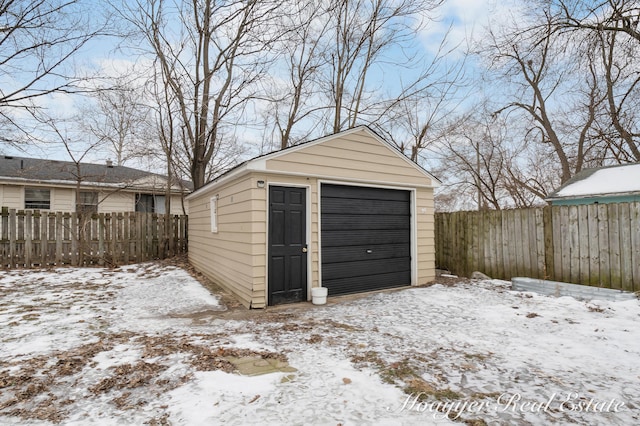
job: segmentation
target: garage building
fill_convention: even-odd
[[[434,216],[433,190],[440,183],[432,175],[411,161],[368,127],[362,126],[249,160],[209,183],[187,197],[189,208],[189,260],[195,268],[232,293],[246,306],[252,308],[310,300],[312,287],[327,287],[329,296],[424,284],[435,278]]]

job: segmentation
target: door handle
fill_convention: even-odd
[[[303,253],[307,253],[308,249],[305,247],[303,247],[302,250]]]

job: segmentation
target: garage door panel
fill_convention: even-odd
[[[330,263],[367,260],[377,260],[401,257],[406,258],[410,256],[410,246],[401,242],[400,244],[375,245],[355,246],[346,246],[324,247],[322,254],[322,261],[326,263]]]
[[[321,231],[342,230],[346,228],[356,230],[363,230],[361,229],[372,230],[399,229],[409,229],[409,224],[405,216],[393,215],[340,215],[328,214],[322,218]]]
[[[407,202],[403,201],[360,200],[359,199],[349,200],[337,198],[331,198],[323,197],[322,204],[323,213],[328,214],[363,215],[408,215],[409,213]]]
[[[398,287],[398,281],[404,282],[404,285],[409,285],[411,278],[410,272],[398,273],[380,274],[329,280],[323,280],[323,286],[328,287],[328,295],[346,294],[377,290]]]
[[[354,230],[352,231],[323,231],[322,236],[322,242],[323,248],[327,247],[344,246],[360,246],[369,245],[410,243],[410,232],[407,230],[377,230],[373,231],[361,230]]]
[[[410,198],[408,191],[400,191],[392,189],[369,187],[324,184],[322,188],[322,196],[325,197],[342,198],[351,200],[354,199],[354,194],[356,194],[358,199],[363,200],[369,199],[372,200],[391,200],[409,202]]]
[[[411,197],[409,191],[375,188],[322,184],[321,189],[321,238],[322,284],[329,288],[329,294],[341,294],[402,286],[411,284]]]
[[[372,260],[345,262],[327,264],[322,270],[323,278],[328,280],[340,278],[349,278],[363,276],[382,274],[410,271],[407,267],[409,258],[394,258],[392,259],[386,259],[382,261],[378,260]]]

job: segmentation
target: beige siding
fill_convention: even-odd
[[[98,210],[100,213],[125,212],[129,212],[134,211],[135,195],[134,193],[126,192],[101,192],[99,195],[99,200]]]
[[[71,212],[75,211],[75,189],[71,188],[52,188],[50,194],[50,198],[51,202],[50,209],[52,211],[59,212]]]
[[[130,212],[135,211],[135,193],[133,192],[119,191],[121,192],[102,192],[99,197],[100,203],[98,208],[99,212],[109,213],[114,212]],[[172,196],[171,205],[171,214],[180,215],[184,214],[182,209],[181,196],[177,195]]]
[[[7,207],[11,209],[24,209],[24,186],[8,185],[2,185],[2,192],[1,207]]]
[[[418,189],[416,192],[416,223],[417,229],[415,235],[417,235],[417,280],[416,285],[425,284],[435,279],[435,252],[434,219],[434,202],[433,189]]]
[[[174,215],[179,215],[188,214],[188,207],[186,202],[184,203],[185,211],[183,211],[182,198],[182,197],[178,195],[174,195],[171,199],[171,209],[170,213]]]
[[[191,200],[189,204],[189,260],[198,269],[210,278],[231,292],[247,307],[261,307],[265,306],[264,289],[259,290],[260,284],[264,287],[264,273],[261,278],[255,276],[254,262],[264,252],[265,238],[263,225],[261,235],[253,230],[259,229],[265,215],[264,189],[255,188],[254,180],[248,176],[228,184],[216,191]],[[210,210],[210,199],[217,195],[218,233],[211,233]],[[254,287],[258,287],[259,296],[254,295]]]
[[[370,137],[367,133],[361,131],[326,141],[326,142],[290,152],[266,161],[266,168],[270,171],[281,171],[327,178],[346,179],[356,181],[384,184],[399,183],[406,185],[416,185],[427,186],[433,183],[419,170],[393,152],[391,148]]]

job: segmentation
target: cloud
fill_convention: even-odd
[[[438,9],[436,18],[422,30],[419,36],[427,52],[435,53],[443,39],[447,37],[446,46],[450,49],[454,48],[462,54],[468,45],[481,39],[489,26],[500,26],[513,19],[513,16],[518,14],[518,3],[514,0],[448,0]]]

